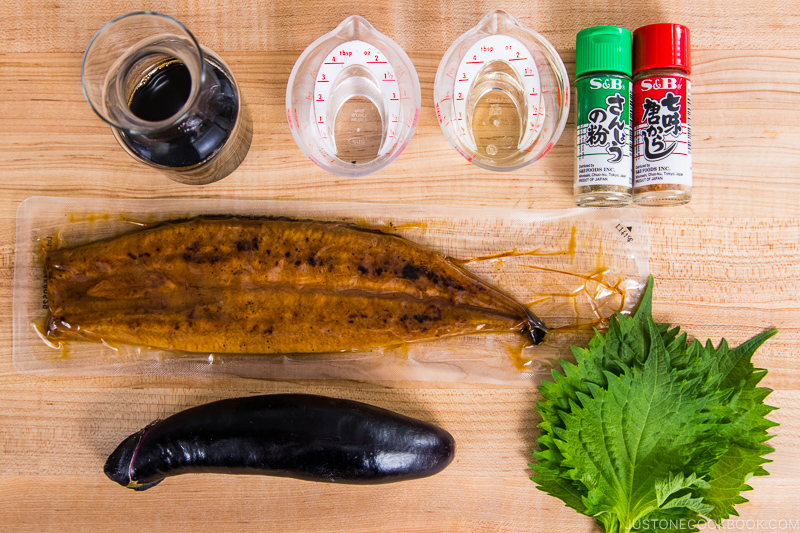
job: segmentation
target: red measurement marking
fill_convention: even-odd
[[[456,81],[469,81],[469,79],[467,78],[460,78]]]
[[[328,82],[331,80],[318,80],[318,82]]]
[[[395,123],[399,122],[397,121],[399,120],[393,120],[390,122]]]
[[[463,98],[458,98],[455,100],[459,101],[463,101],[465,99]]]
[[[510,58],[509,61],[517,61],[526,60],[529,58]]]
[[[389,100],[391,101],[398,101],[400,100],[396,98],[392,98],[392,99]]]
[[[320,120],[319,122],[318,120],[318,124],[324,124],[324,121]]]
[[[447,98],[444,98],[441,100],[442,102],[450,100],[450,97],[445,97]]]
[[[318,102],[324,102],[324,98],[323,100],[321,97],[316,100]]]
[[[472,61],[470,62],[466,62],[466,64],[482,64],[485,62],[481,61]]]
[[[536,75],[534,74],[525,74],[524,77],[533,77]]]
[[[538,94],[534,91],[533,90],[531,94],[530,92],[530,96],[535,96]]]
[[[365,63],[370,64],[386,64],[389,62],[385,61],[368,61]]]
[[[394,82],[397,80],[393,79],[384,79],[380,81],[392,82]]]
[[[335,62],[326,62],[322,64],[329,65],[342,65],[345,63],[343,62],[337,62],[333,61]]]

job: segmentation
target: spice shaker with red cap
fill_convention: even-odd
[[[633,31],[633,81],[634,141],[635,147],[633,200],[638,205],[648,206],[679,205],[688,203],[692,196],[691,125],[690,41],[688,28],[678,24],[652,24]]]

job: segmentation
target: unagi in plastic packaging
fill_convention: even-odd
[[[301,220],[197,217],[175,222],[168,222],[85,245],[49,251],[44,259],[50,313],[45,334],[50,341],[80,340],[145,346],[174,351],[250,354],[327,353],[370,349],[461,334],[518,331],[533,344],[541,342],[547,332],[539,319],[525,306],[444,257],[398,236],[347,224]]]
[[[155,374],[216,375],[287,379],[422,380],[517,383],[546,370],[575,343],[580,344],[615,311],[630,312],[647,277],[648,233],[636,211],[541,211],[483,210],[395,205],[214,200],[86,200],[35,197],[23,202],[18,213],[14,308],[14,364],[20,372],[92,375]],[[544,333],[537,314],[551,330],[543,344],[534,346]]]

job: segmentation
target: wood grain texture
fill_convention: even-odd
[[[692,28],[693,66],[694,199],[688,206],[647,210],[651,240],[650,267],[656,278],[655,319],[681,324],[694,337],[728,338],[734,345],[771,326],[781,331],[756,354],[755,365],[771,370],[764,383],[775,390],[768,400],[781,408],[770,416],[778,423],[769,477],[753,479],[749,503],[738,506],[742,520],[800,520],[796,499],[800,491],[800,203],[800,15],[793,1],[606,2],[413,2],[255,2],[127,2],[35,0],[0,4],[0,254],[0,523],[15,531],[448,531],[593,531],[593,522],[534,489],[526,464],[536,436],[535,389],[441,383],[284,382],[166,377],[48,378],[15,374],[11,359],[11,306],[16,208],[29,195],[138,198],[186,197],[388,202],[473,207],[488,206],[544,209],[572,207],[574,115],[555,149],[537,164],[515,173],[491,173],[468,164],[449,146],[435,119],[432,85],[438,63],[448,45],[492,8],[503,8],[553,42],[574,76],[574,35],[585,26],[619,23],[631,28],[654,22],[679,21]],[[152,420],[207,401],[256,393],[303,391],[361,400],[440,424],[454,434],[459,445],[454,465],[433,478],[383,487],[341,487],[286,479],[189,476],[168,480],[157,489],[140,494],[117,487],[100,473],[105,457],[121,439]],[[245,162],[235,173],[218,183],[196,188],[178,184],[128,158],[83,99],[80,84],[81,53],[95,31],[112,17],[142,8],[175,15],[232,67],[255,122],[253,144]],[[419,127],[407,150],[385,170],[364,178],[350,179],[329,175],[308,161],[294,143],[285,121],[284,93],[293,62],[308,44],[351,14],[360,13],[409,52],[421,79],[423,104]],[[725,529],[755,531],[770,529],[733,524]]]
[[[388,35],[407,51],[445,50],[459,35],[472,27],[490,10],[505,9],[521,23],[542,34],[559,50],[574,50],[576,29],[597,25],[622,25],[633,29],[648,24],[663,22],[679,22],[692,28],[692,44],[695,49],[736,49],[783,48],[800,49],[800,36],[797,31],[800,19],[796,4],[790,0],[758,0],[750,2],[730,2],[725,0],[630,2],[603,0],[579,0],[571,2],[553,2],[545,0],[514,0],[459,2],[452,0],[415,1],[411,0],[380,0],[367,4],[359,0],[343,0],[335,2],[279,1],[256,4],[232,1],[200,2],[193,0],[145,0],[135,3],[94,0],[32,0],[7,5],[0,16],[0,49],[11,52],[81,52],[97,30],[112,18],[134,11],[156,11],[175,17],[187,26],[202,43],[218,52],[267,50],[276,51],[299,51],[353,13],[364,15],[377,30]]]
[[[79,530],[88,523],[100,531],[134,529],[236,531],[531,531],[552,532],[593,530],[591,521],[532,488],[525,465],[535,433],[534,394],[526,389],[452,387],[421,390],[415,386],[378,388],[374,385],[283,384],[218,380],[187,384],[173,379],[121,380],[113,389],[101,381],[69,380],[53,383],[51,391],[41,396],[41,383],[18,383],[12,393],[4,391],[1,399],[10,407],[6,418],[18,424],[27,421],[27,430],[2,445],[29,451],[23,458],[4,456],[0,466],[5,473],[0,490],[3,505],[0,514],[5,523],[21,524],[27,532],[58,524],[61,529]],[[319,394],[351,397],[446,426],[458,443],[456,461],[442,473],[430,479],[378,487],[351,487],[309,483],[290,479],[186,475],[165,481],[156,492],[134,493],[111,484],[96,469],[116,443],[117,435],[127,435],[156,417],[162,417],[186,407],[226,397],[267,392],[298,392],[311,388]],[[781,408],[773,418],[782,424],[768,478],[754,478],[748,504],[740,506],[741,519],[794,519],[793,497],[800,489],[800,468],[790,442],[800,433],[800,394],[796,391],[778,391],[769,399]],[[121,410],[122,405],[137,405],[136,409]]]
[[[417,131],[403,154],[383,171],[356,180],[332,175],[310,163],[292,139],[285,118],[285,87],[297,53],[252,52],[226,54],[225,58],[238,79],[255,124],[251,149],[238,171],[218,183],[200,187],[177,184],[130,158],[115,142],[107,126],[94,115],[80,93],[80,54],[0,54],[0,69],[8,74],[0,84],[0,113],[4,126],[0,133],[0,165],[7,180],[2,201],[11,210],[35,188],[68,196],[178,196],[219,197],[247,195],[252,198],[371,201],[388,202],[398,197],[404,202],[471,207],[496,206],[543,209],[572,207],[572,180],[574,145],[574,108],[562,137],[549,155],[536,164],[514,173],[499,174],[470,165],[448,144],[437,122],[433,105],[433,81],[442,51],[410,54],[421,79],[423,107]],[[800,51],[698,51],[694,53],[693,94],[694,200],[686,207],[666,210],[670,217],[717,216],[795,216],[800,200],[797,178],[800,165]],[[571,77],[574,73],[574,52],[562,54]]]

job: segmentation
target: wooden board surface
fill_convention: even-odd
[[[448,45],[492,8],[503,8],[553,42],[574,76],[574,35],[585,26],[619,23],[632,29],[646,23],[673,21],[687,24],[693,31],[694,200],[686,207],[643,210],[649,218],[651,237],[650,268],[656,279],[655,319],[682,324],[692,335],[739,342],[766,328],[777,327],[781,332],[757,353],[755,363],[771,370],[764,383],[775,390],[768,400],[781,408],[770,417],[779,422],[770,476],[752,480],[751,502],[738,507],[743,521],[728,524],[727,530],[776,530],[782,523],[800,530],[800,355],[800,29],[797,2],[786,2],[546,2],[390,2],[371,5],[353,1],[322,4],[305,0],[264,2],[66,2],[41,0],[0,4],[0,376],[0,523],[15,531],[69,530],[237,531],[592,531],[593,522],[534,489],[526,464],[536,436],[535,388],[408,382],[276,382],[252,380],[163,377],[53,378],[18,375],[11,364],[11,306],[16,208],[31,195],[138,198],[183,197],[389,202],[467,207],[558,209],[572,207],[574,115],[553,151],[534,165],[516,173],[492,173],[468,164],[449,146],[435,119],[432,85],[438,63]],[[304,391],[361,400],[437,423],[451,431],[458,442],[458,458],[445,472],[429,479],[383,487],[342,487],[284,479],[184,476],[141,495],[119,488],[101,474],[102,462],[120,439],[153,419],[205,401],[254,393]],[[220,54],[235,73],[254,120],[254,141],[246,160],[234,174],[215,184],[194,188],[175,183],[127,157],[83,99],[80,83],[81,54],[93,33],[110,18],[139,8],[165,12],[184,22],[202,42]],[[294,143],[285,121],[284,90],[295,59],[310,42],[356,12],[407,49],[421,78],[423,106],[417,133],[404,153],[384,171],[358,180],[329,175],[308,161]]]

